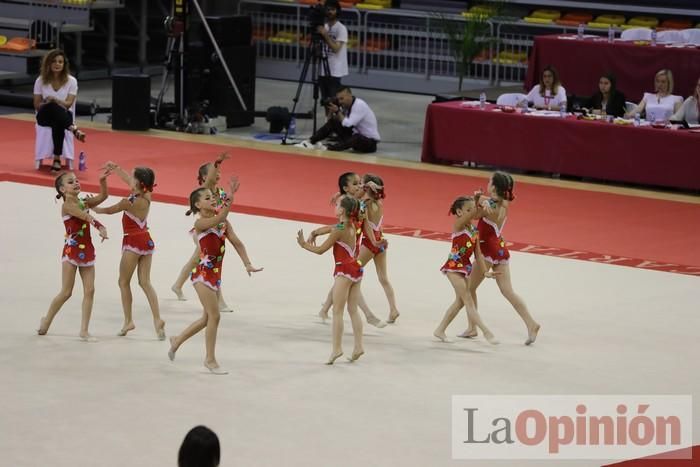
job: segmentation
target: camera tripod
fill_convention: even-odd
[[[192,4],[196,10],[204,28],[213,46],[215,53],[221,64],[243,110],[248,111],[247,107],[238,88],[203,12],[197,0],[174,0],[173,9],[173,16],[166,17],[164,24],[168,34],[166,49],[166,58],[163,71],[160,90],[157,99],[156,106],[155,121],[158,125],[161,115],[164,96],[167,89],[168,81],[171,72],[175,71],[175,107],[178,113],[178,118],[176,125],[186,125],[188,118],[186,104],[185,81],[186,69],[185,56],[187,39],[188,19],[188,4]]]
[[[317,128],[317,113],[319,94],[319,82],[318,82],[320,67],[323,67],[323,76],[330,76],[330,69],[328,61],[327,50],[322,37],[319,33],[313,31],[310,42],[306,50],[305,58],[298,82],[297,90],[293,99],[293,106],[290,115],[290,120],[287,124],[282,140],[283,145],[287,144],[289,132],[289,124],[294,117],[296,108],[310,68],[311,70],[311,83],[313,87],[313,107],[312,111],[313,119],[313,129],[312,134],[316,132]]]

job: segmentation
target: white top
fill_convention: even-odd
[[[337,21],[330,28],[328,23],[325,24],[325,29],[329,32],[329,36],[336,42],[340,43],[341,47],[339,51],[335,52],[326,44],[324,44],[327,54],[329,67],[331,76],[336,77],[348,76],[348,66],[347,51],[348,33],[347,29],[341,22]],[[325,74],[322,70],[322,75]]]
[[[342,121],[342,125],[345,127],[353,127],[353,132],[380,142],[380,136],[378,132],[378,126],[375,114],[363,99],[355,97],[353,103],[346,116]]]
[[[656,94],[652,93],[644,93],[643,102],[646,102],[645,108],[646,116],[646,120],[653,122],[659,120],[669,120],[674,112],[676,103],[679,103],[683,101],[682,96],[672,95],[668,95],[664,97],[660,97]]]
[[[696,124],[700,123],[700,112],[698,108],[698,102],[695,97],[691,96],[686,99],[681,107],[671,118],[671,120],[680,121],[684,120],[690,124]]]
[[[527,95],[528,102],[532,102],[536,106],[544,107],[553,106],[561,106],[562,103],[567,101],[566,91],[564,87],[560,85],[555,96],[542,96],[540,93],[540,85],[538,84],[533,87],[531,91]]]
[[[56,91],[50,83],[44,84],[40,76],[36,80],[34,86],[33,94],[39,95],[44,99],[50,96],[64,101],[68,99],[68,95],[72,95],[77,96],[78,88],[77,78],[69,75],[66,83]],[[71,113],[75,113],[75,109],[76,101],[74,101],[70,109]]]

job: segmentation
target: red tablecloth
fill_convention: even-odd
[[[700,189],[700,134],[690,131],[627,126],[603,122],[577,120],[576,118],[542,117],[495,111],[493,104],[484,109],[463,107],[460,101],[430,104],[426,113],[422,157],[423,162],[473,162],[500,167],[556,173],[607,180],[690,189]]]
[[[673,93],[685,97],[692,95],[697,81],[700,76],[700,48],[674,48],[662,46],[636,45],[632,43],[617,41],[609,44],[606,39],[559,39],[558,35],[536,36],[529,60],[525,86],[528,91],[538,82],[542,69],[547,65],[551,64],[559,71],[562,84],[570,95],[590,96],[597,91],[599,78],[605,72],[611,71],[617,76],[617,87],[624,93],[629,101],[639,102],[644,92],[654,92],[654,75],[661,69],[670,69],[673,73],[675,83]]]

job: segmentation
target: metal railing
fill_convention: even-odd
[[[24,37],[36,40],[38,44],[50,44],[56,47],[60,47],[60,35],[65,32],[72,32],[89,29],[90,25],[90,3],[71,3],[60,1],[43,1],[15,0],[11,2],[0,1],[0,28],[14,31],[15,36]]]
[[[449,37],[444,31],[444,21],[462,23],[466,21],[461,15],[438,15],[422,12],[395,9],[377,10],[352,10],[343,10],[340,20],[349,30],[348,53],[349,65],[354,73],[393,72],[421,77],[427,80],[437,77],[456,77],[458,68],[456,60],[449,43]],[[464,78],[484,80],[497,85],[503,82],[523,82],[526,73],[528,57],[536,35],[574,32],[576,27],[561,25],[532,24],[515,18],[493,18],[487,21],[488,35],[481,39],[489,43],[488,47],[473,61]],[[253,20],[255,41],[259,57],[273,60],[302,62],[309,32],[307,24],[307,5],[266,0],[240,0],[239,5],[239,14],[250,14]],[[607,30],[586,29],[587,33],[607,34]]]

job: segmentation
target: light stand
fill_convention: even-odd
[[[175,107],[178,113],[176,125],[186,125],[188,121],[187,109],[188,97],[185,92],[186,63],[185,58],[187,39],[187,32],[189,28],[189,13],[188,4],[192,5],[196,11],[214,48],[216,56],[223,67],[230,84],[234,91],[243,110],[248,110],[246,105],[207,21],[197,0],[174,0],[172,12],[172,16],[166,17],[164,25],[169,34],[166,47],[166,56],[160,89],[156,104],[155,123],[159,123],[162,115],[164,95],[167,89],[169,74],[174,71],[175,81]]]

